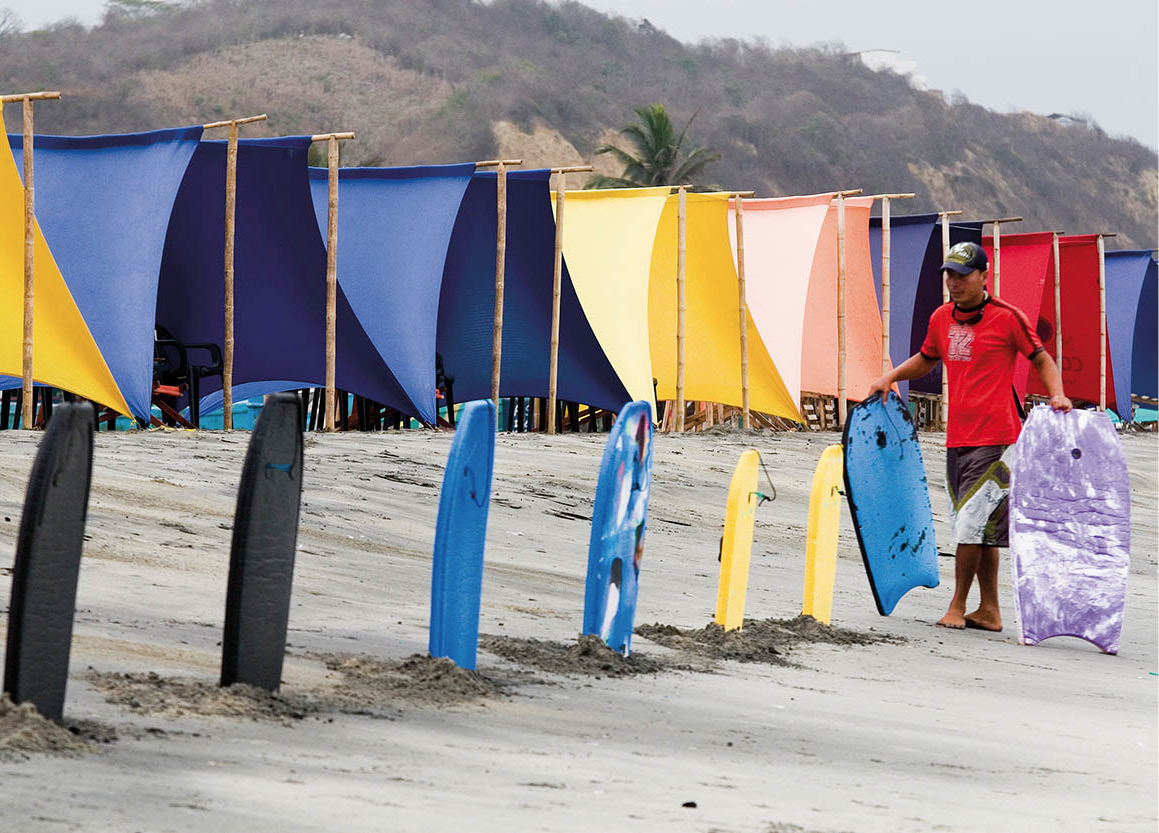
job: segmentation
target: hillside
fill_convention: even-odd
[[[681,122],[696,114],[692,137],[721,151],[725,159],[708,170],[713,183],[770,196],[846,187],[918,193],[905,211],[960,208],[972,217],[1025,216],[1021,230],[1119,231],[1116,247],[1155,245],[1158,202],[1156,153],[1135,141],[1110,138],[1096,126],[1026,113],[1002,114],[938,92],[919,92],[897,74],[872,71],[838,49],[778,49],[733,39],[686,46],[645,22],[609,17],[576,3],[557,5],[535,0],[328,0],[206,0],[178,7],[150,0],[121,0],[121,9],[92,30],[65,23],[42,31],[9,34],[0,38],[0,90],[61,89],[65,100],[37,108],[38,132],[81,133],[139,130],[267,112],[269,124],[246,129],[246,136],[354,129],[359,139],[344,146],[343,164],[417,164],[492,158],[498,153],[523,155],[529,164],[577,164],[632,117],[633,105],[663,101]],[[7,108],[8,127],[17,130],[18,108]]]

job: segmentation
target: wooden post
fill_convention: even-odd
[[[553,436],[556,432],[556,417],[559,327],[562,273],[563,224],[566,182],[566,172],[561,171],[558,175],[556,186],[556,216],[551,329],[550,344],[549,386],[547,424],[547,433]]]
[[[336,403],[336,306],[337,232],[339,187],[338,183],[339,147],[337,138],[330,136],[327,142],[328,164],[327,272],[326,317],[327,342],[326,347],[325,382],[326,390],[324,427],[327,432],[335,431]]]
[[[1018,222],[1022,221],[1023,217],[1007,217],[990,220],[986,220],[981,223],[984,225],[990,224],[994,225],[993,242],[994,255],[993,272],[993,282],[992,293],[994,297],[1000,297],[1000,231],[1002,223]]]
[[[506,219],[507,209],[506,186],[506,166],[501,159],[497,167],[498,180],[497,187],[497,240],[495,274],[495,293],[493,331],[493,347],[491,389],[492,399],[497,410],[499,405],[503,318],[506,244]]]
[[[23,102],[23,163],[24,197],[24,280],[22,382],[22,427],[26,430],[32,430],[34,425],[33,351],[35,276],[34,271],[35,227],[33,155],[33,105],[31,99],[25,98]]]
[[[735,217],[737,248],[737,259],[741,353],[741,379],[742,407],[741,426],[746,429],[751,428],[749,381],[748,371],[747,306],[745,266],[745,258],[743,216],[743,197],[738,195],[735,199]]]
[[[202,126],[204,130],[228,126],[226,181],[224,280],[224,324],[222,390],[223,396],[223,430],[233,429],[232,416],[233,399],[232,394],[232,384],[234,349],[234,293],[236,190],[236,180],[239,125],[266,120],[267,116],[263,114],[258,116],[210,123]]]
[[[1099,399],[1099,411],[1106,411],[1106,353],[1107,343],[1105,277],[1105,248],[1104,235],[1100,234],[1097,238],[1097,243],[1099,274],[1099,304],[1100,326],[1099,356],[1100,370]]]
[[[546,420],[548,435],[556,434],[556,421],[558,378],[558,357],[563,251],[563,227],[566,184],[566,174],[573,172],[590,172],[593,166],[572,166],[551,169],[557,175],[556,192],[555,240],[549,370],[549,389]]]
[[[497,412],[499,407],[502,347],[505,264],[507,223],[506,175],[508,166],[521,164],[522,160],[509,160],[499,159],[476,163],[477,167],[497,167],[497,238],[495,272],[495,295],[493,325],[493,340],[491,386],[491,396]]]
[[[677,367],[676,390],[676,432],[685,431],[685,396],[684,392],[685,338],[685,275],[686,253],[686,187],[682,185],[678,189],[678,208],[677,291]]]
[[[33,102],[39,100],[57,100],[61,97],[58,91],[0,96],[0,111],[4,103],[22,103],[24,214],[23,220],[24,242],[23,260],[24,284],[22,330],[22,428],[30,430],[34,429],[33,360],[35,291],[35,211],[33,159],[34,155]],[[0,113],[0,129],[3,129],[2,111]]]
[[[940,406],[941,418],[941,426],[944,430],[948,423],[948,375],[945,362],[943,359],[942,366],[941,401]],[[948,256],[950,248],[950,239],[949,216],[962,214],[961,210],[939,212],[942,226],[942,238],[943,264]],[[942,282],[943,296],[943,303],[948,303],[950,299],[948,290],[942,273],[938,274]]]
[[[355,138],[354,132],[313,135],[311,141],[326,141],[328,145],[328,186],[326,308],[325,383],[325,400],[324,431],[334,431],[336,415],[336,321],[337,263],[338,185],[339,141]]]
[[[874,195],[874,197],[882,199],[882,264],[881,269],[882,291],[881,299],[882,303],[882,371],[883,375],[890,370],[890,337],[889,333],[891,308],[890,299],[891,218],[890,211],[892,199],[900,199],[915,198],[915,193],[906,194],[888,194]]]
[[[845,296],[846,264],[845,237],[845,212],[844,195],[838,192],[837,197],[838,270],[837,280],[838,365],[837,396],[837,426],[839,430],[845,425],[847,405],[846,400],[846,359],[847,355],[846,340]]]
[[[1000,297],[1000,234],[1001,222],[995,222],[993,232],[994,265],[993,284],[993,291],[994,297]]]
[[[1059,234],[1056,230],[1053,234],[1054,283],[1056,360],[1061,375],[1063,364],[1062,343],[1061,296],[1060,279],[1061,273],[1060,260]]]

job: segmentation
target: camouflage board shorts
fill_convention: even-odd
[[[1009,460],[1013,452],[1013,446],[996,445],[991,446],[947,448],[947,463],[946,482],[951,511],[951,522],[955,544],[978,544],[997,547],[1008,547],[1008,498],[1010,483]]]

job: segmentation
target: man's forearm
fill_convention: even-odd
[[[889,373],[890,383],[920,378],[930,372],[937,365],[937,360],[928,358],[919,352],[908,359]]]
[[[1065,396],[1062,377],[1057,365],[1047,352],[1041,351],[1034,357],[1033,362],[1043,384],[1050,396]]]

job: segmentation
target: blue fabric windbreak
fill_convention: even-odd
[[[352,168],[339,170],[338,229],[338,281],[351,306],[381,358],[388,364],[403,390],[402,398],[380,401],[432,424],[436,423],[435,374],[436,329],[440,291],[447,252],[461,200],[475,170],[474,164],[393,168]],[[312,167],[310,177],[316,220],[324,237],[327,224],[328,170]]]
[[[941,225],[936,223],[923,264],[922,271],[914,303],[909,356],[919,352],[927,331],[929,320],[935,310],[942,304],[943,281],[940,271],[942,260]],[[982,222],[950,223],[950,246],[967,241],[982,244]],[[940,362],[928,375],[911,381],[909,386],[911,390],[927,393],[941,394],[942,366]]]
[[[199,126],[134,134],[81,137],[36,136],[35,143],[36,216],[67,285],[134,417],[148,422],[151,404],[155,301],[167,226],[178,190],[202,132]],[[22,166],[22,136],[9,136],[18,167]]]
[[[235,247],[234,382],[236,387],[248,383],[276,383],[262,393],[280,389],[276,380],[294,379],[316,387],[325,384],[326,252],[315,219],[307,171],[309,136],[242,140],[238,148]],[[156,323],[184,343],[224,344],[224,250],[226,142],[200,143],[175,201],[165,248],[156,307]],[[336,387],[383,402],[402,402],[407,397],[368,339],[339,286],[336,325]],[[220,376],[204,378],[201,391],[203,403],[220,402]],[[208,357],[200,351],[190,356],[193,363],[206,363]]]
[[[510,172],[507,177],[507,235],[500,395],[544,397],[548,395],[555,222],[551,211],[548,170]],[[438,347],[446,373],[455,376],[455,396],[460,402],[490,397],[497,223],[497,175],[492,172],[476,173],[465,193],[448,252],[438,312]],[[618,412],[630,398],[591,329],[565,266],[562,275],[558,364],[558,398]]]
[[[936,275],[941,262],[940,228],[935,240],[934,233],[937,227],[938,214],[892,216],[890,226],[890,285],[891,289],[890,332],[890,357],[895,367],[913,355],[911,340],[915,322],[914,313],[917,296],[924,279],[928,285],[931,274]],[[879,310],[882,306],[882,219],[873,216],[870,220],[870,250]],[[898,382],[899,391],[903,402],[908,400],[909,381]]]
[[[1157,265],[1150,250],[1134,251],[1107,251],[1105,259],[1108,342],[1111,362],[1114,372],[1116,410],[1129,416],[1131,393],[1155,398],[1159,385],[1157,369],[1157,319],[1159,315],[1157,291]]]

